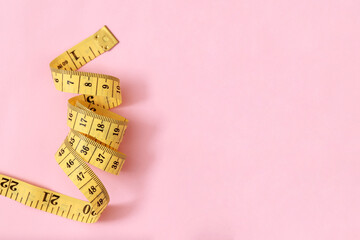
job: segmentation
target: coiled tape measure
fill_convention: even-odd
[[[84,201],[63,194],[39,187],[5,175],[0,174],[0,195],[7,197],[30,207],[78,221],[88,223],[93,223],[97,221],[109,202],[109,196],[103,184],[87,164],[88,163],[109,173],[118,174],[125,160],[125,155],[117,151],[127,126],[128,120],[107,110],[121,104],[122,100],[118,78],[102,74],[82,72],[75,71],[95,58],[114,47],[119,42],[105,25],[93,35],[66,51],[51,62],[50,67],[56,89],[65,92],[82,94],[68,100],[67,124],[71,129],[64,141],[56,153],[55,158],[61,168],[89,201]]]

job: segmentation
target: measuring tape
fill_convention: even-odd
[[[7,197],[28,206],[80,222],[93,223],[97,221],[109,202],[109,196],[103,184],[87,164],[88,163],[107,172],[117,175],[122,167],[126,156],[117,150],[126,130],[128,120],[108,110],[121,104],[122,100],[119,83],[119,79],[108,75],[75,71],[95,58],[114,47],[119,42],[105,25],[93,35],[66,51],[51,62],[50,67],[56,89],[65,92],[82,94],[68,100],[67,124],[71,129],[69,133],[55,155],[55,159],[61,168],[70,179],[85,196],[88,201],[78,199],[56,192],[29,184],[23,181],[4,175],[0,174],[0,195]]]

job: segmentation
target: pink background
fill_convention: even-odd
[[[129,156],[119,177],[94,169],[107,188],[111,198],[110,205],[97,224],[87,225],[29,208],[0,196],[0,239],[95,239],[106,236],[110,239],[287,239],[360,239],[360,126],[360,80],[360,2],[347,0],[263,1],[258,0],[232,1],[3,1],[0,5],[0,92],[1,96],[0,151],[0,172],[76,197],[84,198],[58,166],[53,156],[67,134],[66,117],[67,99],[73,95],[55,90],[48,65],[53,58],[107,24],[121,42],[116,48],[85,66],[82,70],[113,75],[120,78],[124,104],[113,111],[128,118],[130,122],[121,150]]]

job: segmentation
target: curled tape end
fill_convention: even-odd
[[[94,34],[95,38],[95,39],[100,47],[105,51],[109,51],[110,50],[116,45],[120,42],[119,41],[105,24],[99,31]]]

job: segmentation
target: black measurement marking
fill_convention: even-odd
[[[95,199],[99,197],[99,195],[103,193],[102,191],[89,203],[92,203]]]
[[[9,181],[8,184],[7,189],[5,195],[7,198],[7,194],[10,187],[10,182],[11,184],[12,179],[8,180],[10,179],[6,179]],[[3,179],[5,180],[4,177]],[[2,182],[2,184],[3,184],[3,183]]]
[[[80,191],[87,183],[89,183],[92,179],[91,177],[84,185],[79,188]]]
[[[90,158],[89,159],[88,163],[90,163],[90,161],[92,158],[97,148],[96,146]]]
[[[63,92],[63,85],[64,81],[63,80],[63,74],[61,74],[62,78],[62,84],[61,82],[62,90]]]
[[[108,97],[106,97],[107,105],[108,103],[108,108],[110,108],[110,103],[109,105]]]
[[[88,133],[89,134],[91,130],[92,126],[93,123],[95,119],[93,117],[92,120]]]
[[[70,205],[67,215],[67,219],[70,212],[72,205]]]
[[[97,76],[96,85],[96,91],[95,95],[97,95],[98,84],[98,80],[99,80]]]
[[[77,149],[79,145],[82,140],[80,138],[79,141],[75,149],[76,150]]]
[[[81,166],[81,164],[80,164],[67,176],[70,176],[75,170]]]
[[[30,192],[29,192],[26,199],[25,204],[25,206],[27,202],[30,194]]]
[[[80,213],[79,213],[77,218],[77,222],[80,216]]]
[[[96,59],[96,56],[93,51],[91,47],[89,45],[89,48],[93,54]]]
[[[74,216],[74,214],[73,214],[71,219],[73,220]]]
[[[20,202],[21,203],[22,203],[23,197],[21,197]]]
[[[63,211],[61,216],[63,216],[64,212],[64,209]]]
[[[63,162],[70,153],[70,151],[59,163],[59,165]]]
[[[86,221],[87,224],[88,222],[88,221],[91,215],[91,211],[88,215],[88,217]]]
[[[112,96],[113,98],[114,90],[114,80],[112,80]]]
[[[101,55],[101,52],[98,50],[99,55]]]
[[[104,169],[105,170],[110,162],[111,159],[110,158]]]
[[[111,128],[111,123],[110,123],[107,134],[106,135],[105,139],[107,140],[107,138]],[[110,107],[110,106],[109,105],[109,107]]]
[[[13,193],[11,193],[10,198],[11,199],[12,199]]]
[[[78,87],[78,91],[77,91],[79,94],[79,90],[81,81],[81,77],[79,75]]]
[[[39,201],[39,199],[36,204],[35,208],[37,208]]]
[[[15,200],[16,201],[18,197],[19,193],[17,193]],[[1,193],[0,192],[0,194],[1,194]]]
[[[52,208],[51,213],[53,213],[54,208]]]
[[[79,114],[77,112],[74,123],[72,128],[74,129],[75,124],[77,119],[77,117]],[[79,84],[80,84],[80,83],[79,82]]]
[[[40,208],[41,211],[43,207],[43,203]]]
[[[57,212],[56,213],[57,216],[58,214],[60,207],[59,205]]]
[[[33,201],[31,201],[30,206],[31,207],[33,203]]]
[[[86,59],[83,57],[82,57],[85,62],[86,63],[87,63]]]
[[[82,223],[84,219],[84,218],[84,215],[81,221]]]

